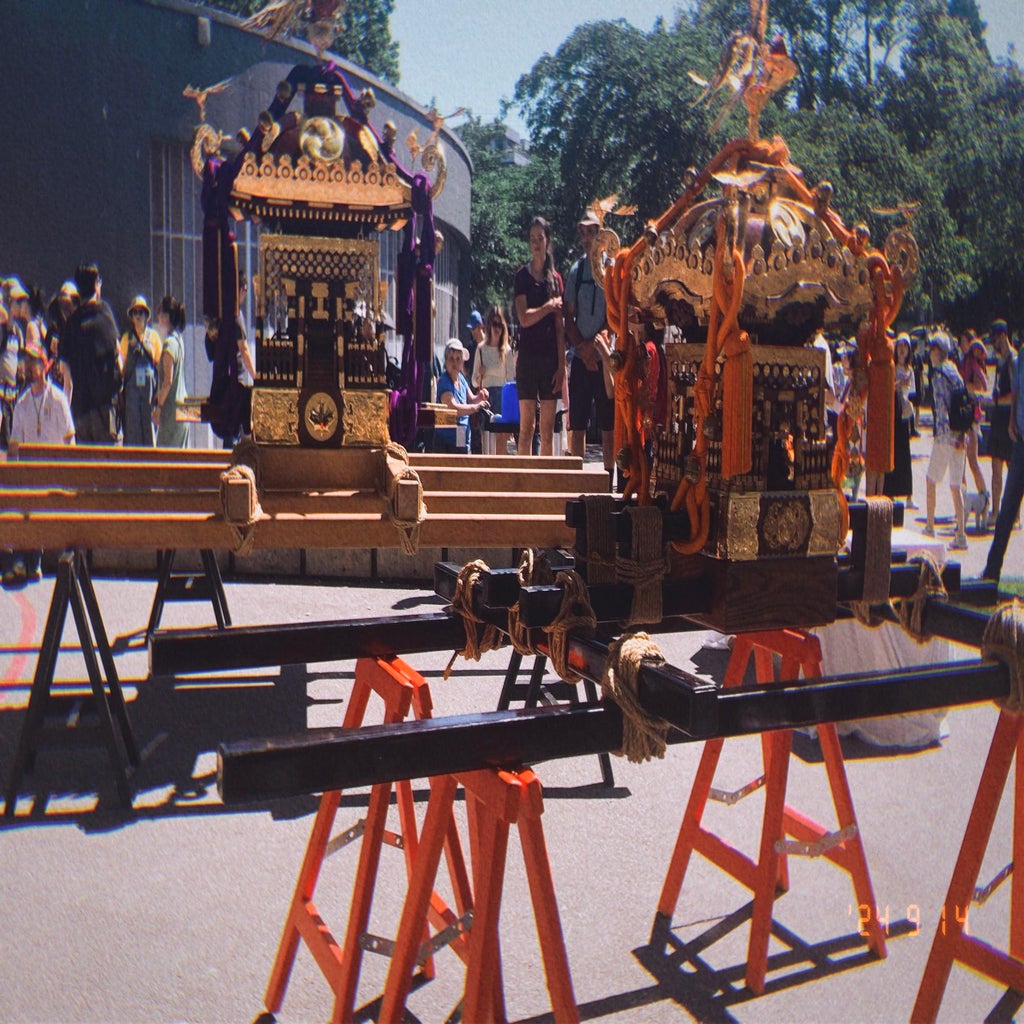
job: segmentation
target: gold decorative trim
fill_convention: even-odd
[[[761,238],[744,253],[748,271],[744,285],[742,319],[749,321],[769,321],[788,303],[806,303],[819,296],[824,300],[826,322],[853,322],[869,312],[873,302],[865,257],[856,257],[833,237],[812,208],[792,200],[776,199],[759,210],[756,202],[748,219],[761,227]],[[681,299],[691,306],[701,322],[707,322],[712,304],[714,226],[728,204],[725,199],[714,199],[694,206],[673,230],[663,233],[633,268],[632,287],[635,302],[644,309],[664,305],[666,299]]]
[[[366,211],[407,209],[411,202],[411,191],[388,165],[372,165],[364,171],[356,165],[346,169],[342,162],[311,161],[305,154],[293,162],[289,154],[264,154],[260,157],[250,152],[245,158],[233,185],[232,198],[240,205],[251,203],[270,203],[285,206],[296,203],[321,204],[327,207],[361,207]]]
[[[758,558],[758,524],[760,516],[760,492],[720,495],[719,516],[716,550],[711,552],[718,557],[735,561],[750,561]]]
[[[806,492],[768,492],[720,493],[712,498],[717,501],[717,529],[711,532],[714,539],[705,551],[712,556],[735,562],[752,561],[762,558],[834,556],[839,549],[841,516],[839,497],[835,489]]]
[[[328,440],[339,426],[343,427],[342,447],[384,446],[390,442],[388,423],[390,409],[388,393],[380,391],[350,389],[341,393],[341,419],[324,439]],[[252,423],[254,440],[259,444],[299,446],[299,391],[294,389],[270,389],[256,387],[252,394]],[[307,404],[307,409],[318,398],[323,396],[317,395]]]
[[[337,432],[341,418],[337,404],[332,396],[326,392],[320,391],[312,395],[306,404],[304,415],[304,425],[311,438],[319,442],[325,443],[331,440]]]
[[[842,513],[840,496],[835,489],[809,491],[813,525],[809,545],[809,554],[834,555],[838,552],[844,539],[841,534]]]

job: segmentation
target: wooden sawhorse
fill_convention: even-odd
[[[232,624],[221,575],[214,551],[210,549],[201,549],[200,554],[203,567],[203,572],[173,573],[177,552],[174,548],[159,552],[157,585],[146,631],[147,640],[155,632],[159,625],[165,603],[169,601],[184,601],[209,600],[212,604],[217,628],[221,630]]]
[[[750,792],[763,786],[766,792],[759,852],[755,862],[700,825],[725,739],[717,738],[706,741],[658,905],[655,933],[671,924],[691,854],[696,851],[753,892],[753,908],[745,981],[756,995],[764,992],[774,898],[789,887],[788,854],[821,855],[850,875],[858,904],[876,906],[835,724],[818,725],[818,733],[839,827],[833,834],[785,804],[789,764],[792,747],[792,729],[782,729],[761,735],[764,776],[743,789]],[[751,655],[754,659],[758,683],[775,682],[774,655],[781,655],[781,680],[821,677],[821,650],[816,636],[790,630],[737,634],[723,685],[732,688],[741,684]],[[880,959],[886,956],[884,933],[875,916],[866,925],[868,946]],[[729,804],[739,798],[736,793],[716,796]]]
[[[573,991],[542,826],[542,794],[539,780],[529,768],[514,772],[487,769],[434,778],[409,889],[404,907],[378,1019],[379,1024],[402,1024],[421,935],[458,785],[465,787],[475,899],[461,1019],[476,1024],[493,1024],[506,1021],[498,928],[510,824],[518,827],[554,1021],[574,1024],[580,1020]]]
[[[1024,717],[1012,711],[1001,710],[999,717],[931,949],[911,1017],[913,1022],[930,1022],[936,1019],[953,964],[959,963],[984,976],[1019,992],[1024,992]],[[1010,908],[1009,951],[1005,953],[969,934],[968,909],[972,903],[979,874],[1011,766],[1016,762],[1013,804],[1012,869]]]
[[[5,793],[5,817],[14,818],[18,790],[25,772],[31,769],[38,747],[44,744],[46,732],[59,731],[63,737],[84,740],[98,731],[108,749],[119,796],[126,809],[131,809],[133,800],[129,777],[139,762],[139,754],[129,721],[126,706],[84,552],[76,550],[63,553],[58,562],[53,593],[42,638],[26,714]],[[98,722],[93,726],[79,724],[55,726],[46,725],[46,713],[57,700],[51,691],[69,606],[72,612],[88,674]]]
[[[275,1014],[281,1007],[300,938],[305,942],[335,996],[332,1022],[352,1020],[363,950],[384,950],[392,944],[367,933],[381,850],[385,842],[404,850],[407,873],[411,875],[419,846],[411,781],[394,783],[401,829],[398,835],[385,829],[393,784],[383,782],[372,787],[365,820],[333,842],[330,834],[340,802],[341,790],[322,794],[264,999],[267,1010]],[[375,693],[384,702],[384,724],[402,722],[412,712],[418,720],[432,717],[430,692],[426,681],[399,658],[365,658],[357,660],[354,686],[343,725],[351,729],[363,723],[370,696]],[[453,818],[449,815],[441,830],[456,906],[454,913],[434,891],[427,894],[428,912],[417,935],[417,951],[427,932],[427,918],[439,932],[430,942],[428,955],[420,957],[427,978],[435,976],[430,954],[448,941],[459,955],[468,960],[467,916],[472,907],[469,878]],[[325,854],[362,834],[362,840],[343,946],[339,946],[312,899]]]

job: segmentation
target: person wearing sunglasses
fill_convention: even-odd
[[[157,389],[157,369],[159,365],[162,346],[158,333],[150,325],[151,313],[146,297],[140,294],[135,297],[128,309],[129,324],[120,341],[119,356],[122,378],[121,396],[123,441],[126,446],[154,447],[154,428],[152,415]]]

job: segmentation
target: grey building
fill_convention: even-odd
[[[200,184],[188,159],[194,130],[200,119],[196,101],[181,95],[188,85],[201,88],[227,81],[223,90],[208,97],[204,121],[232,137],[242,127],[251,130],[294,64],[314,62],[315,51],[303,41],[272,42],[242,27],[239,18],[180,0],[0,0],[0,80],[5,98],[0,129],[0,275],[14,274],[52,294],[81,261],[97,261],[104,279],[103,291],[124,329],[126,307],[134,293],[143,292],[154,302],[169,291],[184,300],[189,319],[186,360],[189,394],[208,394],[210,368],[202,347],[200,237],[201,233]],[[447,155],[447,182],[434,207],[444,244],[435,268],[435,341],[458,335],[467,317],[469,268],[471,163],[456,135],[442,128],[441,140]],[[359,67],[337,59],[355,92],[371,86],[378,101],[370,119],[378,129],[391,120],[398,128],[397,157],[408,165],[413,161],[403,142],[414,130],[421,145],[432,130],[426,109]],[[242,222],[238,227],[241,268],[255,267],[259,225]],[[392,278],[401,233],[385,232],[380,236],[382,277]],[[194,431],[194,442],[205,443],[204,431]],[[394,287],[388,287],[388,304],[393,305]]]

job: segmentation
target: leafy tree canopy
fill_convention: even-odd
[[[395,0],[348,0],[341,24],[341,30],[332,43],[330,50],[364,68],[383,80],[396,85],[399,81],[399,44],[391,37],[390,20]],[[245,17],[251,16],[266,5],[267,0],[196,0],[201,4],[230,12]]]

